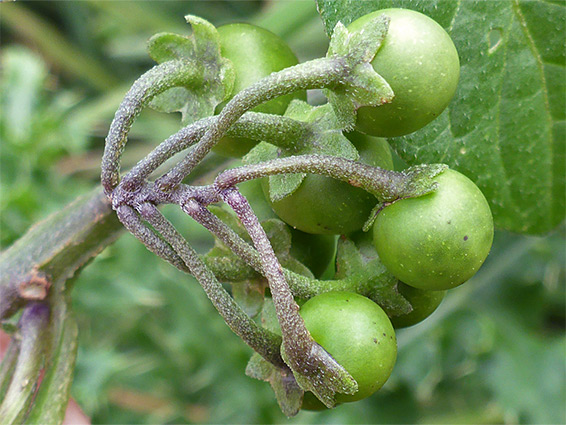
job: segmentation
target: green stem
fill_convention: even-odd
[[[41,385],[36,395],[29,414],[26,419],[26,424],[49,424],[62,423],[64,418],[67,404],[70,397],[70,391],[77,352],[78,342],[78,328],[75,319],[70,310],[70,299],[66,294],[59,292],[54,294],[50,301],[52,308],[49,333],[50,337],[50,348],[44,375]]]
[[[219,190],[233,186],[244,181],[276,174],[297,173],[311,173],[323,175],[344,181],[354,186],[363,188],[381,200],[390,200],[402,197],[407,175],[403,173],[383,169],[343,158],[326,155],[301,155],[281,158],[257,164],[248,165],[227,170],[219,175],[214,182]]]
[[[152,227],[156,229],[182,259],[185,263],[194,277],[198,280],[208,297],[227,324],[241,339],[265,359],[277,367],[285,369],[286,366],[281,357],[280,350],[281,341],[280,337],[255,323],[240,307],[222,286],[193,249],[184,239],[173,226],[159,211],[154,205],[144,204],[138,207],[140,214]]]
[[[120,159],[127,141],[127,134],[135,119],[147,104],[156,96],[173,87],[190,85],[199,83],[199,74],[198,67],[191,61],[172,60],[153,67],[139,78],[134,83],[124,98],[111,124],[106,140],[105,150],[102,161],[102,174],[101,178],[106,194],[109,195],[119,182],[120,164]]]
[[[0,400],[3,400],[10,384],[16,365],[18,357],[20,350],[20,342],[18,338],[11,338],[8,348],[4,355],[0,364]]]
[[[332,88],[341,84],[348,75],[349,68],[344,58],[336,56],[318,59],[294,66],[272,74],[238,93],[222,110],[217,121],[210,126],[195,148],[174,168],[156,182],[164,190],[169,190],[177,186],[192,170],[224,135],[228,130],[244,113],[261,104],[274,98],[300,90],[320,88]]]
[[[293,150],[299,148],[310,132],[309,124],[286,117],[270,114],[247,112],[228,130],[228,136],[239,138],[247,138],[260,141],[264,140],[280,147]],[[123,177],[121,187],[130,191],[141,185],[144,180],[169,158],[198,142],[212,123],[217,120],[218,116],[202,119],[184,128],[164,141],[144,158]]]
[[[181,207],[184,211],[217,237],[231,250],[243,260],[246,264],[257,272],[265,276],[265,272],[262,264],[261,257],[257,250],[238,235],[234,230],[206,208],[193,199],[191,199]],[[354,291],[360,286],[354,279],[323,281],[309,278],[284,268],[283,269],[284,276],[294,296],[303,299],[307,299],[324,292],[339,290],[347,290]]]
[[[302,318],[299,314],[299,308],[293,297],[281,266],[275,254],[268,238],[257,217],[246,200],[236,188],[232,187],[221,192],[222,199],[233,209],[242,223],[249,235],[262,260],[262,267],[270,288],[283,339],[281,350],[285,362],[293,372],[295,378],[303,390],[311,390],[329,409],[335,406],[334,395],[338,392],[352,394],[358,389],[356,381],[352,377],[336,360],[318,344],[314,340],[308,331]]]
[[[55,286],[59,283],[63,285],[64,281],[72,276],[94,256],[111,243],[122,233],[123,227],[112,210],[108,200],[99,187],[89,194],[78,199],[33,227],[22,237],[0,255],[0,320],[9,317],[25,302],[45,299],[50,291],[58,291],[62,289]]]
[[[34,391],[37,385],[44,359],[47,338],[48,334],[46,330],[49,318],[49,308],[46,304],[30,303],[25,309],[19,322],[21,337],[21,348],[11,381],[4,398],[0,405],[0,416],[3,425],[17,424],[22,423],[28,408],[33,399]]]

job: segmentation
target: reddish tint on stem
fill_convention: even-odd
[[[64,421],[62,425],[90,425],[91,423],[90,419],[89,419],[78,405],[73,399],[70,399],[68,404]],[[10,337],[4,332],[0,329],[0,360],[3,358],[4,354],[7,349],[10,342]]]

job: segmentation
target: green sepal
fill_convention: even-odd
[[[214,273],[219,280],[223,282],[240,282],[245,280],[256,279],[261,277],[239,257],[235,254],[219,239],[215,237],[215,241],[214,245],[203,257],[204,262]],[[207,208],[214,214],[245,240],[250,243],[251,242],[243,226],[234,213],[218,206],[212,205]]]
[[[392,101],[394,97],[394,93],[388,83],[376,72],[371,64],[387,33],[390,19],[383,14],[366,23],[361,30],[351,33],[340,21],[335,27],[331,38],[327,56],[330,57],[335,56],[344,57],[351,71],[346,79],[338,87],[326,90],[326,95],[330,103],[334,108],[337,116],[342,124],[347,128],[353,128],[356,118],[356,111],[363,106],[379,106]]]
[[[310,278],[314,278],[314,276],[308,268],[300,262],[291,256],[290,252],[292,239],[292,236],[288,226],[285,223],[278,219],[273,218],[265,220],[261,223],[264,229],[278,259],[283,267],[294,272]]]
[[[347,131],[353,130],[356,122],[356,106],[353,100],[347,95],[345,87],[338,87],[332,90],[324,90],[329,103],[333,108],[335,116],[342,127]]]
[[[233,295],[242,306],[249,313],[257,314],[257,309],[261,307],[263,294],[260,302],[257,294],[262,294],[267,286],[264,278],[248,265],[219,239],[215,236],[215,244],[202,258],[207,266],[211,269],[219,280],[233,285]],[[294,272],[310,278],[314,278],[312,272],[303,264],[291,256],[290,252],[291,244],[291,234],[287,224],[277,219],[268,219],[261,223],[278,259],[283,267]],[[242,238],[251,245],[251,240],[245,229],[238,218],[232,211],[222,207],[211,205],[208,209],[219,218]]]
[[[336,115],[332,106],[328,104],[316,107],[311,106],[300,100],[293,100],[284,115],[295,120],[308,123],[310,130],[306,137],[286,149],[276,147],[265,142],[259,143],[244,158],[244,163],[248,164],[296,155],[318,154],[335,156],[353,160],[359,159],[359,154],[351,142],[342,134],[343,124]],[[269,195],[272,202],[280,200],[291,194],[300,186],[306,175],[305,173],[295,173],[269,176]]]
[[[402,190],[403,196],[401,199],[411,198],[423,196],[436,190],[438,185],[433,180],[435,177],[450,167],[445,164],[424,164],[410,167],[401,172],[406,178],[405,186]],[[384,200],[393,202],[399,200],[399,198],[388,200]]]
[[[293,193],[300,186],[307,174],[305,173],[296,173],[294,174],[285,174],[269,176],[269,193],[271,201],[274,202],[278,201]]]
[[[355,379],[325,351],[323,347],[315,342],[310,352],[310,362],[307,369],[303,370],[292,370],[296,381],[303,391],[311,391],[327,408],[332,408],[336,406],[335,397],[335,393],[352,394],[358,391],[358,385]],[[285,342],[281,347],[281,355],[286,364],[291,364],[290,359],[285,350]]]
[[[262,308],[261,317],[261,322],[262,326],[272,332],[280,336],[282,335],[281,328],[277,316],[274,303],[271,297],[266,297]]]
[[[334,279],[342,279],[360,272],[364,267],[364,263],[361,254],[354,243],[351,240],[347,239],[343,235],[338,241],[336,257],[336,271]]]
[[[390,274],[380,260],[371,239],[371,235],[358,233],[355,242],[345,237],[340,238],[338,243],[336,264],[337,268],[335,279],[352,279],[358,282],[363,282],[359,289],[361,293],[371,299],[383,308],[389,317],[411,313],[412,309],[411,305],[397,290],[398,280]]]
[[[369,21],[358,31],[350,33],[346,27],[340,22],[336,23],[329,45],[327,56],[337,55],[345,57],[354,63],[371,62],[380,48],[389,28],[390,18],[385,15],[380,15]]]
[[[258,354],[254,352],[246,368],[246,375],[252,378],[264,381],[269,382],[274,392],[279,405],[283,413],[288,417],[295,416],[301,408],[304,392],[296,381],[292,373],[289,369],[280,369],[265,360]]]
[[[364,224],[362,228],[363,233],[364,232],[368,232],[372,227],[376,219],[378,214],[385,206],[383,203],[379,203],[371,210],[370,215]]]
[[[247,165],[256,164],[267,161],[277,158],[280,149],[276,146],[266,142],[260,142],[252,149],[242,158],[242,162]]]
[[[185,61],[193,70],[190,80],[185,87],[174,87],[155,97],[150,104],[152,108],[162,112],[182,112],[182,125],[187,125],[197,120],[214,114],[215,107],[230,96],[233,90],[235,75],[231,62],[220,55],[220,37],[215,27],[204,19],[187,14],[186,20],[192,26],[193,32],[190,36],[186,36],[170,33],[159,33],[150,38],[148,45],[149,55],[158,63],[174,60]]]
[[[261,311],[264,303],[265,289],[269,286],[265,278],[257,278],[255,279],[246,280],[238,282],[231,282],[232,290],[232,294],[235,300],[242,308],[247,315],[251,317],[256,317]]]

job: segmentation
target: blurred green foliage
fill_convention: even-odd
[[[130,235],[126,235],[96,258],[77,280],[73,296],[80,329],[80,350],[72,394],[95,423],[559,423],[565,423],[565,248],[563,227],[546,237],[528,237],[499,232],[486,265],[469,283],[450,292],[435,314],[418,326],[398,331],[399,359],[391,379],[382,390],[367,400],[321,413],[303,412],[288,421],[281,413],[269,386],[243,375],[251,351],[225,325],[195,281],[152,255]],[[114,2],[85,1],[81,2],[39,2],[1,4],[2,69],[0,100],[0,203],[1,245],[4,249],[36,221],[97,185],[103,140],[113,114],[130,83],[152,64],[144,50],[145,42],[156,31],[188,32],[182,16],[188,13],[199,15],[217,24],[238,21],[256,22],[285,37],[302,60],[324,55],[327,42],[313,2],[211,1]],[[178,118],[145,111],[132,130],[125,163],[130,164],[178,128]],[[167,208],[168,215],[202,253],[211,245],[213,238],[175,208]]]

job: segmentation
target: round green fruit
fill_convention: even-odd
[[[291,229],[291,245],[290,252],[291,256],[309,268],[316,278],[320,278],[335,256],[337,243],[336,236],[332,235],[318,235],[305,233],[295,229]]]
[[[315,411],[319,411],[328,410],[328,409],[311,391],[306,391],[304,394],[302,403],[301,408],[303,410]]]
[[[374,242],[381,261],[392,274],[407,285],[424,290],[446,290],[462,284],[474,275],[486,259],[491,247],[494,229],[492,216],[488,203],[479,188],[469,179],[461,173],[448,169],[433,179],[439,184],[437,190],[424,196],[397,201],[383,209],[378,215],[373,228]]]
[[[394,328],[403,328],[412,326],[423,321],[436,310],[444,298],[446,293],[445,291],[430,291],[419,289],[417,289],[399,282],[398,285],[398,290],[401,295],[409,301],[413,309],[410,313],[401,316],[397,316],[390,318]]]
[[[312,174],[308,174],[298,188],[290,195],[273,203],[269,198],[269,182],[267,178],[262,180],[262,187],[266,198],[277,215],[284,221],[292,227],[307,233],[318,234],[344,234],[360,230],[368,218],[372,209],[377,203],[376,198],[365,190],[352,186],[345,182],[328,177]],[[393,167],[391,151],[387,142],[383,139],[374,138],[357,133],[346,134],[358,150],[360,157],[359,162],[388,169]]]
[[[310,299],[301,307],[300,312],[313,339],[319,344],[340,364],[347,370],[358,383],[358,390],[354,395],[336,394],[336,402],[340,403],[357,401],[369,396],[382,387],[389,377],[393,369],[396,359],[397,350],[395,333],[390,321],[384,311],[373,301],[356,293],[336,291],[320,294]]]
[[[387,15],[391,19],[388,31],[383,42],[371,63],[374,68],[390,85],[395,95],[391,103],[376,107],[363,107],[358,110],[356,127],[359,131],[379,137],[394,137],[409,134],[423,127],[440,115],[450,102],[456,92],[460,69],[458,54],[450,37],[439,24],[427,16],[413,10],[393,8],[377,11],[366,15],[353,22],[349,27],[350,32],[356,32],[369,20],[383,14]]]
[[[268,30],[247,23],[237,23],[222,26],[218,28],[221,45],[221,55],[232,62],[235,72],[235,79],[232,97],[237,93],[272,73],[297,64],[298,60],[293,52],[283,39]],[[225,156],[240,157],[246,154],[258,142],[252,139],[224,137],[214,148],[214,152]],[[291,100],[296,99],[306,100],[306,93],[302,91],[279,97],[256,107],[253,111],[280,115],[284,113]],[[217,107],[217,114],[225,105],[227,101]]]

